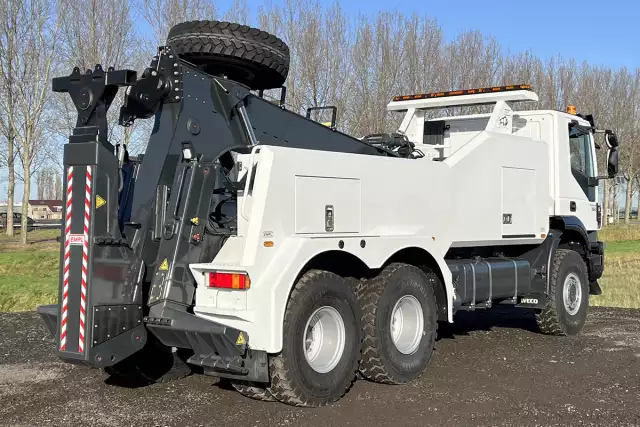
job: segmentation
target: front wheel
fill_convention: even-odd
[[[578,334],[582,329],[586,321],[589,300],[588,273],[584,260],[577,252],[565,249],[558,249],[554,255],[551,271],[549,301],[543,310],[535,314],[539,329],[545,334],[561,336]]]
[[[352,286],[338,275],[326,271],[312,270],[303,275],[294,287],[287,305],[284,321],[284,335],[282,352],[277,356],[270,357],[271,386],[267,389],[277,400],[291,405],[316,407],[330,404],[343,396],[355,381],[360,354],[361,337],[360,314],[359,306]]]

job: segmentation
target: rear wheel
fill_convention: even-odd
[[[362,311],[362,322],[365,335],[360,371],[365,378],[377,382],[389,384],[404,384],[416,379],[423,373],[430,359],[434,347],[437,330],[437,309],[434,286],[438,284],[438,277],[432,273],[426,274],[419,268],[406,264],[394,263],[385,268],[379,276],[363,284],[359,289],[358,296]]]
[[[589,299],[588,274],[585,262],[576,251],[564,249],[559,249],[555,252],[551,269],[549,300],[545,308],[536,314],[536,320],[541,331],[546,334],[562,336],[567,335],[576,335],[581,331],[586,321]]]
[[[265,401],[276,401],[272,394],[266,389],[265,385],[258,383],[239,381],[232,381],[231,383],[235,390],[245,396],[256,400]]]
[[[282,86],[288,74],[290,59],[289,47],[280,39],[264,31],[235,23],[203,20],[204,21],[190,21],[177,24],[170,29],[166,44],[181,58],[197,66],[209,74],[223,76],[247,86],[253,90],[276,88]]]
[[[288,302],[284,320],[284,335],[282,352],[277,356],[270,358],[271,385],[268,390],[278,401],[297,406],[324,406],[341,398],[355,381],[360,352],[361,338],[360,315],[359,306],[352,287],[341,277],[325,271],[311,270],[303,275],[294,288]]]

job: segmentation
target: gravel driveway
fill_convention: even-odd
[[[346,396],[332,407],[305,409],[247,399],[210,377],[194,376],[172,383],[140,388],[129,388],[115,384],[101,371],[62,363],[53,356],[53,345],[43,340],[46,331],[35,313],[0,314],[0,426],[219,426],[423,426],[640,426],[640,310],[592,308],[583,334],[577,337],[559,338],[537,334],[532,314],[517,310],[507,310],[461,314],[454,325],[443,325],[430,368],[421,379],[409,386],[388,386],[359,380]]]

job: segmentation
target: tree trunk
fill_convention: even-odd
[[[57,170],[55,173],[55,180],[54,199],[57,200],[62,200],[62,179],[61,175]]]
[[[604,180],[603,183],[603,215],[602,213],[603,219],[603,226],[605,226],[609,224],[608,220],[609,214],[608,216],[609,204],[609,184],[607,180]]]
[[[14,232],[13,209],[15,197],[15,161],[14,148],[15,138],[12,125],[9,125],[8,152],[8,186],[7,207],[7,211],[6,234],[9,236],[14,236]]]
[[[612,186],[611,190],[611,202],[613,219],[613,223],[617,225],[619,218],[619,212],[617,196],[618,189],[618,185],[614,183]]]
[[[31,174],[30,167],[24,167],[24,191],[22,203],[21,235],[20,233],[21,238],[20,240],[23,245],[27,245],[27,235],[28,229],[27,225],[28,213],[28,206],[30,195],[30,184]]]
[[[633,179],[629,179],[627,182],[626,194],[625,205],[625,215],[624,222],[625,224],[629,224],[630,220],[633,190]]]

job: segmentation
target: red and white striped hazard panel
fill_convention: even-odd
[[[86,175],[85,196],[83,238],[84,236],[83,247],[82,271],[81,288],[80,315],[79,330],[79,352],[83,353],[85,344],[85,320],[86,310],[87,288],[87,277],[89,226],[91,207],[92,167],[87,165]]]
[[[61,318],[60,341],[60,350],[65,352],[66,348],[67,316],[68,314],[68,295],[70,253],[71,228],[72,208],[73,169],[73,166],[70,166],[67,171],[66,213],[65,228],[65,241],[64,256],[63,279],[62,310]]]
[[[83,353],[85,349],[86,317],[87,295],[87,279],[89,240],[89,232],[91,209],[92,166],[86,166],[85,182],[85,198],[83,221],[83,234],[71,234],[72,214],[72,195],[74,171],[74,166],[69,166],[67,172],[67,196],[65,230],[64,264],[63,277],[63,294],[60,339],[60,350],[65,352],[67,341],[67,327],[70,265],[70,260],[71,246],[82,246],[82,269],[80,295],[79,322],[79,331],[78,352]]]

